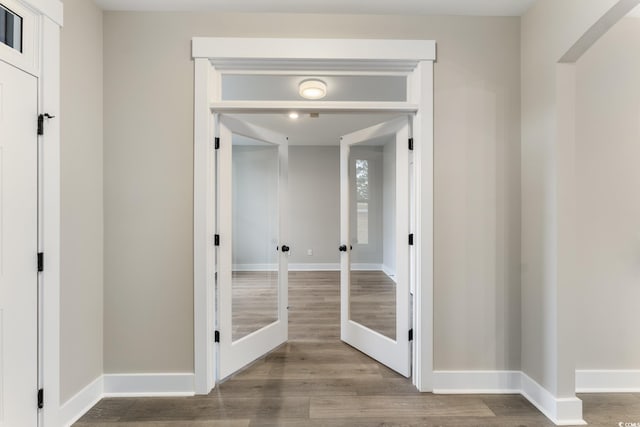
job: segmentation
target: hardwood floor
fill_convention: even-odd
[[[524,398],[518,395],[488,395],[450,396],[419,393],[407,380],[359,352],[339,341],[339,272],[291,272],[289,298],[290,306],[290,341],[227,380],[206,396],[178,398],[104,398],[74,425],[78,427],[256,427],[287,426],[336,427],[403,426],[499,427],[516,426],[546,427],[554,425]],[[640,394],[590,394],[582,395],[585,417],[591,426],[618,426],[620,422],[640,422]]]

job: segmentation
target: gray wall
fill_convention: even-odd
[[[64,0],[65,23],[61,37],[61,234],[60,356],[61,402],[64,402],[102,374],[103,370],[103,14],[92,1],[80,0]]]
[[[193,370],[192,219],[193,165],[193,64],[190,58],[191,36],[413,38],[438,41],[438,60],[435,66],[435,365],[437,369],[518,369],[520,365],[520,145],[520,19],[514,18],[258,14],[173,13],[145,13],[105,12],[105,372],[188,372]]]
[[[336,264],[340,262],[338,249],[340,237],[339,227],[340,221],[340,151],[338,146],[290,146],[289,151],[290,239],[292,251],[289,262],[293,264],[324,263]],[[312,249],[313,255],[307,256],[307,249]]]
[[[598,41],[577,63],[576,110],[577,239],[577,264],[576,281],[579,286],[579,296],[576,300],[578,333],[577,369],[640,369],[640,331],[637,321],[629,321],[637,316],[640,297],[640,194],[638,190],[640,183],[640,79],[640,27],[640,18],[628,18],[622,20]]]
[[[277,269],[279,257],[276,249],[279,244],[279,207],[278,200],[279,178],[279,154],[277,145],[233,145],[232,161],[233,209],[232,218],[233,228],[232,261],[235,269],[261,269],[267,266],[271,269]]]
[[[579,288],[573,277],[571,226],[575,221],[570,200],[574,195],[570,177],[573,165],[572,149],[565,147],[572,142],[558,136],[558,128],[567,123],[558,120],[560,111],[566,113],[565,109],[559,110],[559,98],[565,102],[567,86],[558,84],[559,71],[558,60],[619,0],[537,0],[522,18],[522,153],[521,157],[522,183],[522,371],[557,397],[575,397],[575,352],[573,323],[576,317],[576,297],[579,293]]]

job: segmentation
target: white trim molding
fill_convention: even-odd
[[[588,424],[582,419],[582,402],[578,397],[566,398],[558,398],[524,373],[522,373],[522,389],[521,394],[548,418],[557,425],[584,425]]]
[[[194,385],[194,373],[165,373],[163,374],[104,374],[104,397],[151,397],[174,396],[192,396],[195,394]]]
[[[340,271],[340,263],[294,263],[289,265],[289,271]]]
[[[73,425],[77,421],[95,405],[103,396],[104,385],[102,374],[100,376],[63,404],[60,410],[59,420],[60,420],[59,424],[66,427]]]
[[[227,38],[193,37],[192,42],[192,58],[207,58],[218,70],[231,69],[247,70],[255,68],[280,70],[291,69],[305,70],[310,67],[320,70],[336,70],[399,71],[412,71],[420,61],[436,61],[436,43],[432,40],[393,40],[371,39],[306,39],[301,43],[301,39],[275,38]]]
[[[434,371],[434,394],[520,394],[521,390],[521,377],[522,373],[519,371]]]
[[[557,425],[586,425],[582,417],[582,402],[578,397],[566,398],[557,398],[550,392],[521,371],[434,371],[434,393],[439,394],[520,394],[536,407],[544,415]]]
[[[640,370],[576,370],[576,393],[640,393]]]

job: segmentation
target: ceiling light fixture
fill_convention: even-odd
[[[299,118],[299,114],[296,112],[293,112],[289,113],[289,118],[292,119],[297,119]]]
[[[327,93],[327,87],[326,83],[320,80],[316,79],[309,79],[302,81],[299,85],[299,94],[304,98],[314,100],[321,99],[325,97]]]

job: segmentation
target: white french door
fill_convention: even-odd
[[[37,226],[37,80],[38,79],[0,60],[0,426],[12,427],[16,426],[27,427],[37,425],[38,337]]]
[[[220,343],[219,378],[223,379],[285,342],[288,336],[287,287],[288,253],[287,214],[288,142],[287,137],[222,114],[220,118],[220,146],[218,152],[218,227],[219,231],[218,244],[219,339]]]
[[[402,117],[345,135],[341,140],[341,272],[341,339],[347,343],[406,377],[411,376],[410,327],[411,323],[410,306],[410,268],[409,223],[410,184],[409,151],[409,118]]]

